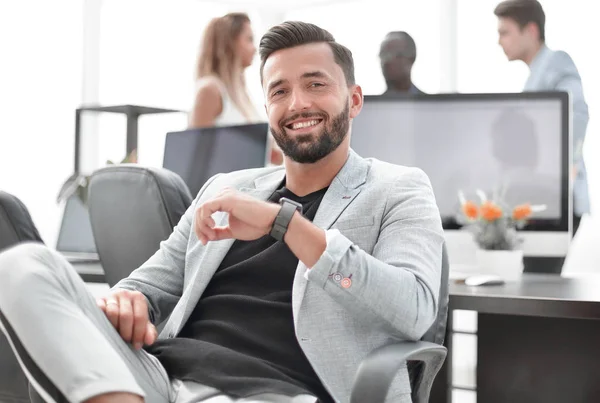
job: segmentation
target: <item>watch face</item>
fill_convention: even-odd
[[[290,199],[283,197],[279,200],[280,204],[287,203],[294,205],[297,209],[298,211],[302,212],[302,204],[294,201]]]

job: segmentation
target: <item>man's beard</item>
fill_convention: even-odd
[[[347,102],[344,110],[331,120],[327,119],[328,115],[317,113],[304,113],[295,115],[286,120],[291,121],[301,118],[314,118],[323,119],[324,127],[321,133],[305,134],[294,137],[289,136],[285,127],[285,123],[279,125],[281,131],[278,131],[271,127],[271,131],[277,144],[285,155],[294,161],[300,163],[315,163],[328,155],[335,150],[341,144],[348,134],[349,128],[349,105]]]

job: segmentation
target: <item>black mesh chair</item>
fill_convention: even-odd
[[[135,269],[140,266],[159,249],[160,242],[167,239],[180,219],[192,202],[192,197],[186,185],[177,174],[162,168],[150,168],[132,164],[123,164],[103,168],[96,171],[91,176],[88,194],[88,201],[91,223],[96,246],[105,274],[107,283],[112,287],[120,280],[126,277]]]
[[[15,196],[6,192],[0,191],[0,252],[5,249],[22,242],[43,242],[33,222],[28,210],[21,200]],[[18,363],[9,343],[4,334],[0,332],[0,402],[7,402],[16,403],[29,402],[28,387],[27,380]]]

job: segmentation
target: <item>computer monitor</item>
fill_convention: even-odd
[[[62,219],[57,240],[56,250],[72,262],[95,261],[99,260],[97,252],[88,209],[80,198],[75,193],[64,202]]]
[[[177,173],[185,182],[194,196],[198,193],[206,181],[216,174],[245,169],[264,167],[267,161],[267,145],[269,129],[267,123],[193,129],[167,133],[164,154],[163,167]]]
[[[351,145],[356,152],[364,157],[373,157],[396,164],[419,167],[429,176],[448,238],[455,236],[453,230],[461,228],[456,219],[459,209],[458,191],[462,189],[469,198],[477,199],[476,190],[481,189],[490,195],[505,188],[505,200],[512,205],[522,203],[545,204],[548,209],[536,215],[524,229],[524,251],[527,256],[566,256],[570,238],[570,190],[569,177],[570,155],[570,119],[568,93],[546,93],[492,94],[446,94],[391,98],[366,95],[363,109],[353,122]]]

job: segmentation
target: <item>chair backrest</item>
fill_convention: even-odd
[[[174,173],[162,168],[153,168],[132,164],[122,164],[99,169],[92,174],[89,185],[88,204],[93,233],[96,244],[96,248],[104,270],[107,282],[111,287],[142,264],[158,250],[161,242],[169,237],[174,228],[193,200],[188,188],[180,177]]]
[[[21,200],[15,196],[6,192],[0,191],[0,250],[7,248],[21,242],[30,241],[43,242],[33,222],[28,210]]]
[[[446,245],[444,242],[442,254],[441,278],[438,305],[438,311],[436,319],[432,325],[420,340],[443,345],[445,337],[446,331],[448,313],[449,295],[449,259]],[[413,401],[420,402],[419,397],[422,394],[420,389],[423,387],[431,387],[432,379],[423,382],[423,363],[419,361],[412,361],[407,364],[412,388],[412,393]]]
[[[447,323],[449,296],[449,260],[446,246],[444,243],[442,254],[441,281],[440,286],[438,306],[438,311],[436,319],[430,328],[421,339],[421,340],[443,345],[445,336]]]
[[[5,249],[22,242],[30,241],[43,242],[24,203],[15,196],[6,192],[0,191],[0,252]],[[19,365],[17,360],[4,334],[0,333],[0,395],[9,401],[22,402],[27,401],[29,397],[27,380]]]

